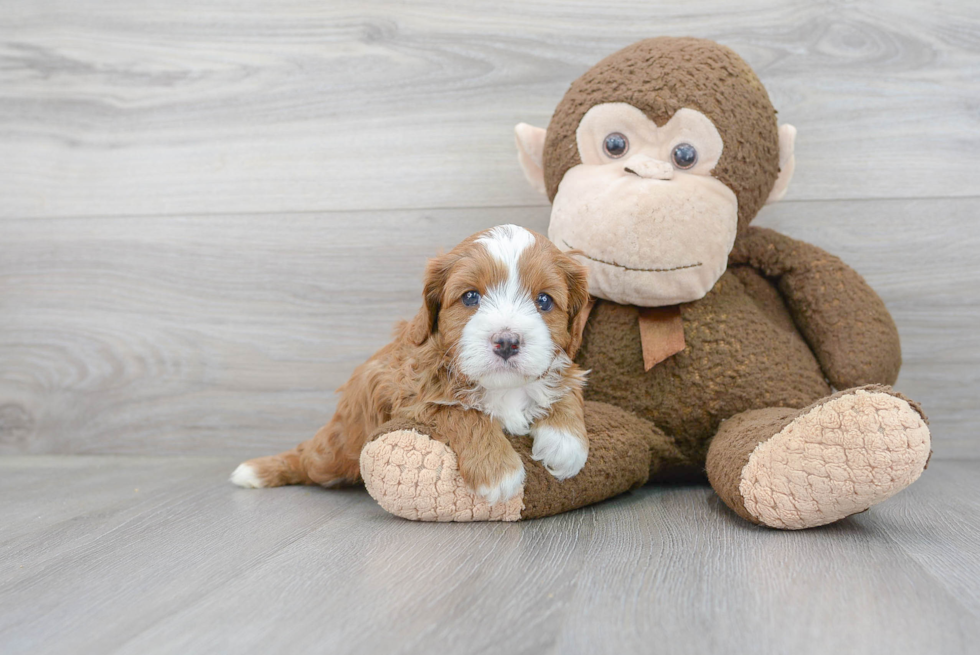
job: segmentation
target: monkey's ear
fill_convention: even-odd
[[[527,179],[532,186],[542,194],[546,194],[543,166],[543,153],[546,134],[546,129],[537,127],[524,123],[520,123],[515,126],[515,138],[518,151],[518,160]]]
[[[795,167],[795,140],[797,132],[795,127],[786,123],[778,128],[779,144],[779,159],[780,171],[776,181],[765,204],[775,203],[782,199],[788,189]]]

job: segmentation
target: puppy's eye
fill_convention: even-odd
[[[606,155],[612,158],[620,158],[625,155],[629,148],[629,143],[626,136],[618,132],[614,132],[606,136],[603,143],[603,150]]]
[[[461,300],[465,306],[470,307],[477,306],[480,302],[481,297],[480,293],[474,290],[469,290],[462,295]]]
[[[543,312],[551,311],[553,307],[553,301],[552,297],[545,293],[539,293],[536,299],[536,304],[539,310]]]
[[[697,163],[698,157],[697,149],[689,143],[682,143],[674,147],[671,154],[672,161],[675,167],[682,170],[691,168]]]

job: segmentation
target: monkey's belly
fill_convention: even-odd
[[[754,270],[727,271],[704,299],[681,306],[686,345],[684,350],[644,372],[637,308],[599,300],[591,313],[576,362],[590,371],[585,398],[617,405],[651,421],[674,438],[687,455],[700,462],[721,421],[745,410],[769,407],[804,407],[831,392],[813,353],[795,327],[777,290]]]

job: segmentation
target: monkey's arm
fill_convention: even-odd
[[[862,277],[838,258],[813,245],[790,238],[769,229],[752,227],[739,237],[729,257],[729,265],[748,264],[776,282],[797,326],[810,346],[829,381],[839,390],[872,383],[894,384],[902,361],[897,327],[883,302]]]

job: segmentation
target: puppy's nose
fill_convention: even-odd
[[[493,335],[491,338],[494,354],[500,357],[506,361],[511,357],[518,354],[521,344],[521,337],[517,334],[513,332],[500,332]]]

